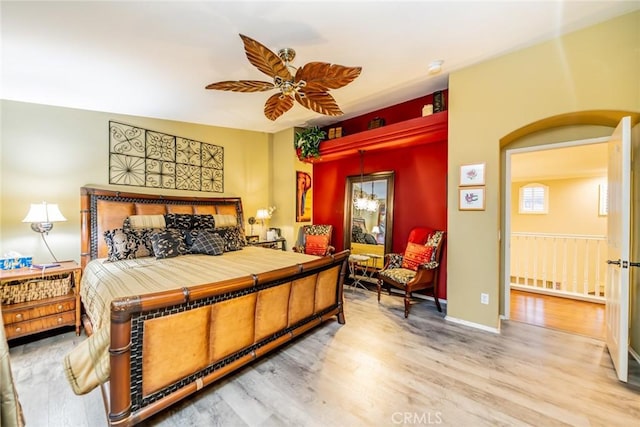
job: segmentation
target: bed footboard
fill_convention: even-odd
[[[257,275],[171,291],[116,300],[111,305],[110,384],[109,423],[114,426],[134,425],[289,341],[336,315],[340,324],[344,324],[343,299],[343,286],[349,252],[344,251],[337,254],[294,266]]]

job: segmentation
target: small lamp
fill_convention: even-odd
[[[53,227],[53,222],[58,222],[67,221],[60,211],[57,204],[49,204],[45,201],[40,204],[31,204],[29,211],[26,216],[21,222],[31,223],[31,228],[32,230],[41,234],[42,239],[55,262],[58,262],[47,242],[45,236]]]
[[[380,229],[377,225],[373,227],[371,233],[375,235],[379,234],[380,233]]]
[[[261,227],[261,237],[259,237],[263,240],[266,240],[266,236],[265,221],[266,219],[270,218],[269,212],[268,209],[258,209],[256,215],[256,219],[260,221]]]

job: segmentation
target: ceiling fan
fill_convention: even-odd
[[[240,33],[249,62],[261,71],[273,78],[273,82],[255,80],[223,81],[208,85],[205,89],[211,89],[241,92],[258,92],[278,89],[279,92],[273,95],[266,101],[264,109],[265,116],[271,120],[275,120],[294,106],[294,99],[303,106],[318,113],[331,116],[337,116],[343,114],[335,100],[328,92],[332,89],[337,89],[347,85],[357,78],[361,72],[361,67],[350,67],[322,62],[311,62],[297,69],[289,64],[295,57],[295,51],[290,48],[284,48],[279,50],[277,55],[260,43]]]

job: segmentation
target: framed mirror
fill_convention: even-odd
[[[381,269],[384,264],[384,254],[391,252],[392,248],[393,215],[394,195],[394,171],[381,172],[363,175],[348,176],[346,180],[345,198],[344,239],[344,249],[350,248],[352,254],[359,254],[371,256],[370,265]]]

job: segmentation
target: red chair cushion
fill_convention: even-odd
[[[402,268],[405,268],[413,270],[417,270],[418,265],[431,261],[432,256],[434,248],[431,246],[426,246],[410,242],[408,244],[403,257]]]
[[[305,254],[324,256],[326,253],[328,246],[328,236],[324,235],[306,235]]]

